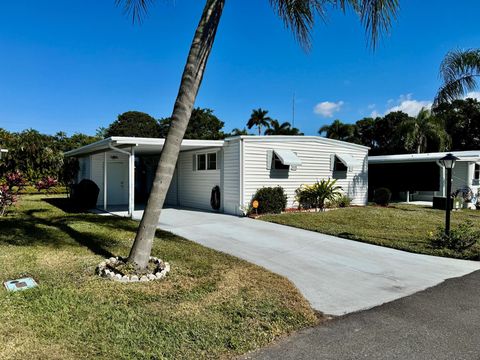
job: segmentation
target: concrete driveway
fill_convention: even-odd
[[[290,279],[310,302],[313,308],[327,314],[341,315],[366,309],[406,296],[438,284],[448,278],[458,277],[480,269],[480,263],[414,254],[348,240],[308,231],[246,218],[241,218],[228,215],[181,209],[164,209],[160,221],[160,228],[214,249],[239,257]],[[140,218],[142,212],[136,212],[135,217]]]

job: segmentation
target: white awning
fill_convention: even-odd
[[[363,166],[363,161],[355,158],[351,155],[347,154],[335,154],[335,157],[343,163],[347,168],[351,169],[354,167],[359,167]]]
[[[301,161],[298,157],[293,151],[284,149],[274,149],[274,152],[276,155],[280,160],[283,165],[290,166],[296,166],[303,165]]]

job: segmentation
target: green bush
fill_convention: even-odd
[[[373,199],[376,204],[382,206],[388,206],[390,202],[391,198],[391,191],[387,188],[377,188],[379,189],[375,189],[374,194],[374,199]]]
[[[255,212],[255,209],[251,208],[251,212],[260,214],[273,213],[278,214],[285,210],[287,203],[287,196],[283,188],[279,186],[275,187],[265,187],[258,189],[252,200],[252,204],[256,200],[259,204],[258,208]]]
[[[342,195],[340,186],[336,186],[336,180],[330,179],[318,181],[312,185],[303,185],[295,191],[296,195],[296,200],[298,203],[300,208],[305,209],[318,209],[323,210],[328,202],[331,203],[337,201]]]
[[[472,221],[470,220],[466,220],[461,224],[456,227],[452,228],[449,236],[445,234],[445,228],[441,227],[438,229],[436,234],[431,234],[431,243],[433,247],[438,248],[444,248],[458,252],[462,252],[469,249],[477,243],[480,237],[480,231],[476,230]]]
[[[327,205],[328,208],[345,208],[350,206],[351,204],[352,199],[345,195],[341,195],[336,198],[328,202]]]

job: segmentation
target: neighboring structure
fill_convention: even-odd
[[[257,189],[266,186],[283,186],[288,196],[288,207],[294,207],[295,190],[303,184],[311,184],[318,180],[329,178],[337,178],[339,184],[355,205],[365,205],[367,201],[368,185],[368,148],[363,146],[320,137],[302,136],[240,136],[218,141],[214,140],[183,140],[175,172],[166,200],[166,205],[187,207],[205,210],[213,210],[210,203],[212,190],[216,186],[220,187],[221,201],[220,211],[229,214],[241,215],[248,207]],[[90,179],[100,187],[100,193],[97,205],[106,211],[110,206],[128,205],[129,214],[133,213],[135,204],[140,205],[145,203],[152,186],[156,165],[164,143],[164,139],[144,138],[112,137],[66,153],[67,157],[78,157],[80,165],[80,169],[77,180]]]
[[[1,160],[3,156],[7,153],[9,152],[7,151],[9,150],[5,149],[0,148],[0,158]]]
[[[445,169],[438,164],[438,160],[450,153],[459,158],[453,170],[452,181],[452,190],[455,191],[466,187],[470,187],[476,195],[479,187],[480,175],[480,150],[476,151],[467,151],[415,154],[376,156],[369,156],[369,189],[372,193],[376,188],[383,187],[389,188],[394,194],[408,201],[432,201],[435,196],[446,197],[446,190]]]

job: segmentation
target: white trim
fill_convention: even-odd
[[[132,145],[131,150],[131,152],[129,156],[129,164],[128,168],[129,172],[129,198],[128,202],[129,208],[128,212],[130,217],[133,217],[135,201],[135,149]]]
[[[245,140],[240,137],[239,142],[240,150],[239,148],[240,154],[239,153],[240,167],[240,207],[244,208],[245,204],[245,194],[244,185],[245,181],[244,156],[244,141]]]

